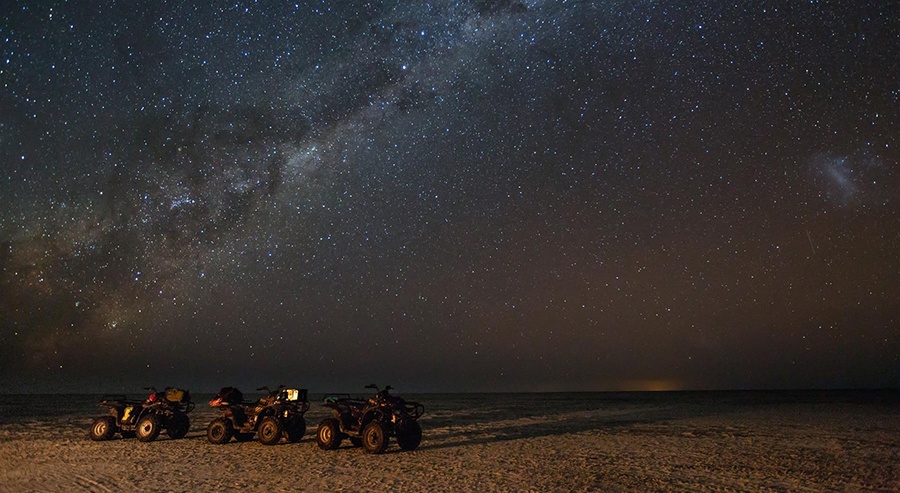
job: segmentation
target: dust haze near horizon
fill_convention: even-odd
[[[207,391],[231,384],[246,389],[283,383],[317,392],[361,390],[367,383],[391,384],[400,391],[534,391],[900,387],[900,130],[900,43],[895,2],[713,2],[659,1],[562,2],[501,0],[329,2],[230,2],[226,4],[5,1],[0,29],[0,392],[110,391],[169,385]]]

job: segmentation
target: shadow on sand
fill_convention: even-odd
[[[635,393],[488,395],[462,396],[451,405],[435,409],[422,422],[424,437],[421,449],[431,450],[597,431],[611,431],[638,428],[631,431],[643,433],[642,425],[673,422],[714,415],[721,416],[774,409],[813,410],[837,403],[876,410],[895,406],[900,400],[900,392],[889,390],[861,391],[735,391]]]
[[[443,432],[425,432],[425,438],[419,448],[423,450],[433,450],[503,442],[523,439],[572,434],[602,430],[610,430],[657,422],[667,419],[663,413],[647,412],[604,419],[569,417],[536,422],[511,422],[507,420],[495,420],[496,425],[492,426],[490,421],[484,421],[476,429],[468,426],[452,427]]]

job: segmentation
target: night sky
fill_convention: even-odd
[[[900,370],[900,7],[895,1],[526,1],[498,0],[149,2],[2,0],[0,19],[0,392],[135,391],[147,385],[176,385],[198,391],[283,384],[319,391],[356,390],[373,381],[407,391],[503,391],[899,387]]]

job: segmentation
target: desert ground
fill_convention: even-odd
[[[174,441],[164,435],[150,444],[117,437],[104,443],[88,440],[90,421],[102,412],[93,398],[52,396],[47,399],[71,399],[69,405],[39,406],[40,396],[3,396],[0,408],[0,491],[352,491],[607,491],[611,492],[650,491],[782,491],[815,492],[900,491],[900,407],[896,392],[852,394],[824,394],[716,393],[660,395],[640,394],[487,394],[415,396],[428,408],[420,421],[425,432],[420,449],[404,453],[393,443],[384,455],[368,455],[346,442],[338,451],[322,451],[315,445],[315,427],[329,412],[315,400],[306,416],[308,427],[302,442],[265,446],[256,441],[213,445],[206,440],[206,424],[219,413],[198,397],[188,437]]]

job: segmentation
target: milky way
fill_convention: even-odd
[[[0,26],[0,211],[0,391],[112,390],[171,384],[201,389],[285,383],[324,391],[356,388],[373,380],[412,390],[556,390],[857,387],[900,386],[900,326],[899,13],[894,2],[597,2],[475,1],[152,3],[7,1]]]

